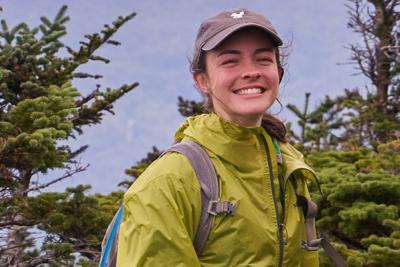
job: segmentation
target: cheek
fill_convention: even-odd
[[[273,69],[272,69],[269,71],[270,75],[273,79],[278,81],[279,83],[280,76],[280,72],[277,66],[274,66]]]
[[[280,81],[280,77],[279,72],[276,68],[276,70],[274,70],[268,73],[267,77],[268,77],[270,84],[278,89]]]
[[[210,80],[210,84],[214,90],[229,90],[235,83],[237,79],[238,75],[234,70],[229,70],[227,71],[223,70],[219,70],[212,73],[212,76]]]
[[[266,77],[268,85],[269,83],[270,92],[270,96],[276,99],[279,93],[279,89],[280,79],[279,73],[276,69],[276,71],[269,72],[269,73]]]
[[[211,72],[209,76],[208,74],[208,83],[209,87],[208,87],[213,93],[217,93],[222,89],[224,82],[224,75],[219,72]]]

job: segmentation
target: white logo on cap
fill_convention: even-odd
[[[239,19],[243,17],[244,13],[244,11],[239,12],[241,13],[232,13],[231,16],[233,19]]]

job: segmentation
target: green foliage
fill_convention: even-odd
[[[36,230],[40,230],[40,235],[45,236],[41,245],[33,249],[29,250],[19,258],[23,262],[35,266],[41,263],[46,263],[52,266],[73,266],[77,259],[76,255],[79,253],[79,260],[83,266],[95,266],[99,257],[100,246],[106,229],[114,214],[120,205],[123,193],[122,191],[114,192],[108,195],[103,195],[99,194],[91,195],[87,194],[91,187],[88,185],[80,185],[74,188],[67,188],[65,193],[59,193],[49,192],[26,198],[24,201],[18,202],[18,209],[23,215],[24,225],[36,225]]]
[[[301,132],[299,136],[291,130],[291,123],[287,124],[289,135],[290,138],[297,142],[297,146],[302,150],[314,149],[318,151],[328,149],[337,145],[338,138],[333,131],[339,129],[343,124],[343,120],[339,115],[340,110],[335,107],[335,101],[330,98],[331,97],[326,96],[325,101],[318,106],[314,111],[309,112],[309,102],[311,94],[306,92],[305,97],[304,111],[302,113],[299,108],[292,104],[288,104],[287,108],[295,114],[298,118],[298,123]]]
[[[41,23],[33,28],[22,22],[11,28],[5,20],[1,20],[0,35],[0,226],[4,229],[0,238],[0,243],[5,245],[0,247],[0,265],[35,266],[45,264],[52,266],[62,266],[71,265],[80,257],[84,257],[89,264],[94,264],[99,253],[99,245],[106,227],[121,199],[121,192],[108,196],[85,196],[89,187],[70,188],[64,193],[48,193],[38,194],[40,190],[87,169],[74,159],[88,147],[83,146],[74,151],[65,142],[83,133],[84,126],[100,123],[105,111],[113,114],[113,103],[136,87],[138,83],[127,84],[117,88],[107,88],[102,91],[99,84],[95,90],[83,96],[78,89],[72,86],[74,79],[90,78],[99,79],[102,75],[77,72],[79,67],[91,61],[110,62],[110,60],[96,54],[99,48],[105,45],[120,45],[111,38],[123,25],[134,17],[134,13],[124,17],[119,17],[110,25],[106,24],[100,33],[87,34],[76,50],[66,45],[60,39],[67,34],[65,25],[70,19],[66,15],[67,7],[63,6],[52,20],[41,16]],[[38,229],[44,233],[44,245],[37,249],[30,233],[31,229]],[[42,175],[54,169],[65,170],[64,175],[44,184]]]
[[[79,252],[89,259],[95,259],[98,255],[103,236],[108,225],[120,204],[122,192],[115,192],[109,196],[97,194],[92,196],[87,196],[90,185],[80,185],[75,188],[67,188],[65,193],[43,193],[37,196],[28,198],[21,210],[23,210],[25,220],[29,222],[35,223],[36,227],[45,232],[47,236],[44,242],[42,250],[55,250],[54,255],[68,255],[73,252],[75,253]]]
[[[182,116],[186,117],[198,115],[202,114],[207,112],[204,107],[204,103],[202,102],[197,102],[192,100],[188,100],[183,98],[179,96],[178,99],[178,110]]]
[[[399,28],[398,1],[385,1],[349,0],[347,6],[349,13],[348,27],[360,36],[360,41],[349,46],[351,53],[351,62],[355,64],[355,69],[370,81],[371,86],[364,94],[358,89],[345,89],[343,94],[333,99],[327,96],[323,102],[312,112],[308,112],[309,93],[306,94],[305,107],[303,113],[295,105],[288,105],[289,110],[295,113],[299,120],[298,122],[301,128],[301,135],[298,136],[290,130],[291,136],[300,148],[313,149],[325,149],[337,148],[354,150],[364,146],[371,147],[375,149],[382,143],[386,143],[399,138],[400,134],[400,104],[399,74],[400,69]]]
[[[325,198],[313,193],[313,198],[317,201],[321,210],[317,223],[318,230],[331,239],[343,244],[340,248],[342,254],[346,256],[350,266],[394,266],[399,262],[400,244],[400,234],[399,230],[400,220],[400,176],[398,169],[400,162],[398,155],[400,144],[399,139],[389,143],[380,145],[377,152],[366,149],[355,151],[337,151],[315,152],[309,154],[307,159],[317,171]]]
[[[65,150],[57,148],[57,141],[65,139],[70,135],[73,129],[73,124],[70,118],[78,112],[73,99],[80,94],[68,82],[60,88],[56,86],[49,86],[48,95],[34,98],[25,99],[21,101],[16,105],[11,107],[8,113],[4,114],[3,119],[0,123],[1,135],[8,140],[4,143],[1,155],[1,160],[3,164],[11,168],[20,169],[38,169],[44,173],[49,168],[62,167],[69,156]]]

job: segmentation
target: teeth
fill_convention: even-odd
[[[237,94],[242,95],[254,94],[258,94],[262,93],[262,89],[260,88],[250,88],[246,89],[243,89],[236,91]]]

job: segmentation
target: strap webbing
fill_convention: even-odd
[[[100,261],[99,266],[100,267],[116,266],[117,254],[118,238],[118,234],[120,226],[123,216],[123,205],[118,210],[108,228],[105,235],[105,238],[102,243],[102,248],[103,250]]]
[[[230,215],[234,214],[236,205],[228,201],[218,201],[219,197],[219,191],[218,178],[215,172],[215,170],[207,152],[198,144],[192,141],[184,141],[174,145],[164,152],[161,156],[168,152],[177,152],[182,154],[187,157],[198,178],[201,189],[201,201],[202,207],[200,219],[197,231],[195,236],[194,245],[197,255],[200,255],[209,235],[211,228],[214,216],[223,213]],[[112,267],[116,266],[116,261],[118,241],[118,233],[123,215],[123,206],[122,206],[115,215],[106,232],[102,246],[102,255],[100,261],[100,267]]]
[[[338,267],[347,267],[348,265],[347,263],[342,257],[332,246],[326,239],[322,238],[321,242],[321,246],[322,246],[326,253],[331,259],[335,264]]]
[[[195,236],[194,245],[197,255],[200,255],[209,235],[211,228],[214,216],[220,213],[234,214],[235,209],[235,205],[228,201],[218,201],[219,190],[218,179],[213,165],[207,152],[198,144],[193,141],[184,141],[174,145],[164,153],[172,151],[181,153],[187,157],[197,176],[201,187],[201,195],[202,209],[197,231]]]
[[[309,199],[306,199],[305,203],[306,207],[303,209],[306,222],[306,229],[307,241],[302,241],[302,247],[307,250],[312,251],[318,250],[319,246],[321,246],[337,267],[346,267],[348,266],[346,262],[336,250],[332,246],[325,238],[319,238],[317,239],[314,233],[314,219],[318,212],[318,207],[316,203]]]

